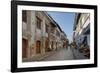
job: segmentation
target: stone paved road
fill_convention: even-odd
[[[82,54],[84,53],[80,53],[78,49],[71,49],[73,52],[74,59],[88,59]]]
[[[42,60],[42,61],[46,61],[57,60],[73,60],[74,58],[72,50],[69,48],[67,49],[63,49],[59,50],[55,53],[49,56]]]

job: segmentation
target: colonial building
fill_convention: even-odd
[[[37,56],[40,56],[44,54],[44,55],[48,52],[54,51],[59,49],[66,48],[67,46],[67,42],[68,40],[66,34],[62,31],[60,27],[52,18],[52,17],[49,16],[47,12],[39,11],[23,10],[22,13],[22,58],[25,59],[33,58]]]
[[[74,28],[73,38],[76,42],[78,46],[80,43],[86,42],[87,45],[90,45],[90,41],[89,43],[90,39],[90,17],[89,13],[76,13],[75,19]]]
[[[82,45],[86,46],[84,47],[88,46],[89,49],[90,45],[90,14],[88,13],[76,13],[75,18],[74,27],[73,31],[74,29],[73,36],[74,43],[75,41],[77,45],[79,47]]]

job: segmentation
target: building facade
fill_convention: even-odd
[[[67,37],[63,31],[61,29],[57,23],[53,20],[51,16],[46,13],[48,12],[39,11],[23,10],[22,13],[22,56],[23,60],[25,58],[29,59],[27,58],[33,58],[33,57],[41,55],[46,53],[49,52],[64,48],[68,47],[67,46],[67,41],[68,41]]]
[[[78,48],[82,46],[80,45],[84,45],[84,47],[90,49],[90,14],[88,13],[76,13],[75,18],[74,27],[73,31],[74,29],[73,36],[73,40],[76,44]]]

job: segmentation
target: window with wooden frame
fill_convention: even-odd
[[[23,10],[22,13],[22,21],[27,22],[27,14],[26,10]]]
[[[36,22],[38,30],[39,29],[41,29],[41,24],[42,20],[38,17],[36,17]]]
[[[59,33],[56,29],[56,35],[59,36],[60,36],[60,31]]]
[[[47,34],[48,32],[48,26],[49,25],[45,24],[45,30]]]

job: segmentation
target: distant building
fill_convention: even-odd
[[[88,13],[76,13],[75,18],[74,27],[73,31],[74,29],[73,36],[73,40],[76,42],[77,46],[81,46],[79,45],[82,44],[90,46],[90,14]]]
[[[30,58],[34,57],[38,55],[38,56],[47,53],[45,52],[54,51],[62,48],[66,48],[68,39],[67,38],[67,37],[63,31],[62,31],[60,27],[52,18],[52,17],[45,12],[41,11],[37,11],[23,10],[22,13],[22,58]]]

